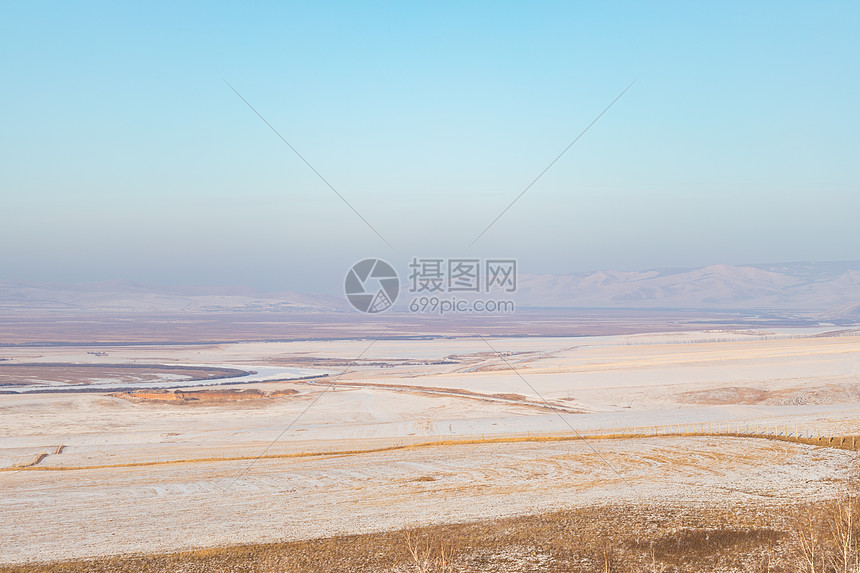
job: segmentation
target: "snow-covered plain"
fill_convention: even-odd
[[[419,340],[346,340],[182,346],[6,348],[2,354],[12,362],[86,362],[224,366],[275,373],[291,369],[331,373],[323,379],[240,385],[268,392],[291,389],[297,393],[237,402],[159,403],[96,392],[0,395],[0,478],[0,563],[298,538],[524,513],[592,503],[786,502],[804,497],[838,495],[855,454],[828,448],[737,437],[658,437],[584,441],[457,444],[346,454],[334,453],[464,438],[593,434],[645,426],[755,427],[860,435],[860,336],[822,330],[732,331],[573,338],[471,338]],[[319,453],[315,456],[255,459],[261,455]],[[45,455],[34,469],[20,468]]]

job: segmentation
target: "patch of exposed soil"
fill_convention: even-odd
[[[692,391],[676,394],[676,398],[679,402],[688,404],[725,405],[739,404],[744,405],[779,405],[827,404],[854,403],[860,400],[860,383],[847,383],[845,384],[830,384],[811,387],[803,387],[787,388],[776,390],[767,390],[762,388],[729,386],[698,391]]]
[[[263,391],[255,389],[231,390],[207,390],[190,391],[146,390],[123,392],[112,395],[135,402],[153,402],[175,404],[197,404],[228,403],[268,399],[297,394],[297,389],[286,389],[271,391]]]
[[[675,395],[680,403],[697,404],[722,405],[727,404],[759,404],[771,397],[772,393],[766,390],[756,388],[744,387],[736,387],[732,386],[699,391],[693,391],[685,392]]]

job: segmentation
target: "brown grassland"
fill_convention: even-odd
[[[107,573],[228,571],[233,572],[328,572],[333,571],[430,572],[474,571],[479,572],[545,571],[550,572],[720,572],[724,571],[830,573],[856,571],[860,561],[860,499],[848,492],[841,500],[813,505],[694,507],[604,506],[459,524],[442,525],[381,533],[344,536],[306,541],[234,546],[165,554],[120,556],[46,564],[0,567],[2,573],[93,572]]]

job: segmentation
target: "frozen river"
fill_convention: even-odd
[[[188,387],[209,386],[292,380],[326,376],[328,372],[320,370],[290,367],[219,364],[215,365],[197,364],[183,364],[178,366],[203,369],[224,368],[234,369],[241,372],[231,376],[199,380],[190,380],[187,374],[165,372],[157,374],[157,379],[142,380],[138,382],[115,378],[108,375],[99,376],[94,367],[93,379],[84,384],[73,384],[54,381],[44,384],[33,384],[25,386],[7,386],[0,388],[4,392],[24,393],[66,391],[123,391],[145,389],[164,389]]]

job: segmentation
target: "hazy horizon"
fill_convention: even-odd
[[[302,294],[334,296],[339,298],[343,296],[343,277],[317,290],[303,290],[291,287],[289,281],[282,282],[280,289],[272,289],[248,283],[183,282],[173,281],[160,282],[156,281],[151,282],[136,280],[122,276],[109,277],[98,280],[73,281],[69,282],[30,280],[8,276],[0,276],[0,284],[14,283],[62,287],[67,286],[75,286],[121,284],[138,287],[162,289],[176,289],[226,290],[246,290],[264,293],[293,292]],[[649,272],[680,273],[713,267],[755,268],[760,269],[785,265],[809,265],[835,267],[836,271],[844,273],[853,270],[860,270],[860,259],[836,261],[784,261],[731,264],[720,263],[691,267],[617,268],[599,268],[567,272],[539,272],[519,271],[519,276],[554,276],[558,277],[585,276],[606,272],[613,273],[645,273]],[[402,282],[407,280],[409,271],[407,261],[399,261],[405,264],[395,265]]]
[[[0,231],[0,278],[63,283],[124,279],[154,285],[245,285],[272,291],[332,292],[353,262],[368,257],[403,260],[415,256],[517,257],[522,272],[560,274],[601,269],[689,268],[756,261],[855,260],[860,247],[855,218],[860,209],[860,178],[856,169],[860,84],[854,70],[859,7],[847,3],[690,6],[682,3],[574,5],[550,2],[534,6],[483,4],[297,6],[263,3],[255,10],[160,3],[141,8],[98,3],[8,6],[0,30],[4,69]],[[633,80],[635,85],[469,250],[468,245]],[[224,84],[226,79],[394,248],[388,246]]]

